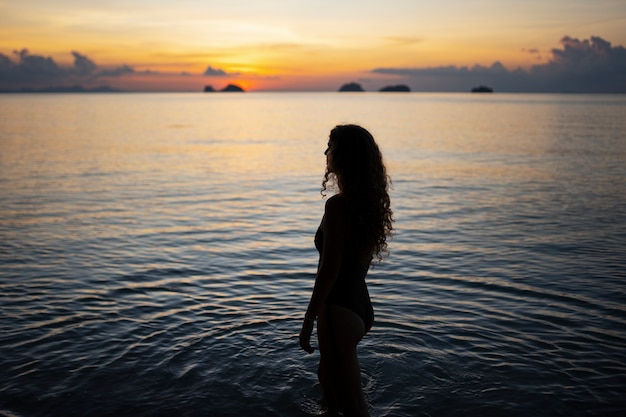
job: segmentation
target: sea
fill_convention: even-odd
[[[371,267],[367,279],[376,317],[374,326],[358,346],[362,383],[372,416],[406,417],[491,416],[624,416],[626,407],[626,95],[420,93],[252,92],[244,93],[152,93],[0,94],[0,417],[85,416],[187,416],[318,416],[326,413],[316,373],[318,350],[309,355],[299,349],[297,337],[314,281],[318,255],[312,242],[326,203],[320,192],[328,133],[336,124],[355,123],[369,129],[380,145],[392,183],[390,192],[395,221],[388,257]]]

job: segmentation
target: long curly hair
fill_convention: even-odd
[[[390,207],[390,198],[388,192],[391,180],[387,174],[381,152],[372,135],[360,125],[337,125],[330,134],[327,153],[329,157],[327,166],[322,185],[321,193],[324,197],[328,188],[337,189],[345,198],[351,218],[358,223],[358,228],[365,244],[363,256],[365,261],[370,262],[375,258],[380,261],[388,255],[387,238],[391,237],[393,228],[393,213]]]

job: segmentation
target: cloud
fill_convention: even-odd
[[[223,70],[224,69],[215,68],[211,66],[208,66],[203,75],[207,76],[216,77],[235,76],[240,74],[238,73],[229,73]]]
[[[75,51],[72,51],[72,55],[74,56],[74,67],[78,74],[83,75],[92,75],[97,68],[97,65],[90,59],[86,56],[79,53]]]
[[[64,74],[63,68],[59,67],[52,58],[35,55],[30,55],[27,49],[18,50],[12,52],[17,57],[18,63],[13,62],[7,55],[0,54],[0,81],[21,81],[32,80],[36,82],[49,79],[56,79],[60,77]]]
[[[127,65],[123,65],[112,69],[106,69],[102,70],[97,73],[98,76],[109,77],[118,77],[129,74],[132,74],[136,72],[133,68]],[[147,71],[144,73],[148,73],[151,71]]]
[[[570,92],[593,93],[626,93],[626,49],[622,46],[612,46],[611,43],[599,37],[581,40],[567,36],[561,38],[561,48],[551,49],[551,58],[547,63],[535,65],[527,70],[519,68],[510,71],[498,61],[488,67],[477,65],[470,67],[445,66],[420,68],[375,68],[372,73],[391,75],[405,79],[410,82],[416,91],[467,91],[475,85],[484,84],[491,86],[497,91],[524,92]],[[528,52],[536,53],[536,50],[529,49]]]
[[[115,68],[101,68],[87,56],[75,51],[71,52],[74,59],[73,65],[65,66],[57,64],[53,58],[40,55],[32,54],[26,49],[13,51],[14,60],[0,52],[0,86],[13,88],[34,87],[45,87],[55,84],[67,85],[82,82],[95,83],[101,78],[122,76],[136,72],[132,67],[125,65]]]
[[[385,39],[390,45],[395,46],[408,46],[423,42],[424,39],[419,37],[414,37],[394,36],[390,36],[385,38]]]
[[[481,84],[487,84],[499,91],[509,90],[502,86],[514,86],[516,78],[526,78],[519,72],[523,70],[509,71],[499,62],[495,62],[490,66],[476,65],[472,67],[463,66],[459,67],[454,65],[437,67],[415,68],[379,68],[372,70],[373,73],[391,75],[402,79],[410,85],[414,91],[468,91],[474,86]]]

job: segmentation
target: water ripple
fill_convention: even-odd
[[[317,354],[307,355],[298,349],[297,335],[313,283],[317,255],[312,242],[325,203],[318,194],[327,128],[339,118],[369,121],[384,150],[394,182],[392,193],[396,233],[390,245],[391,256],[367,276],[377,321],[359,348],[365,394],[376,416],[556,415],[619,416],[626,407],[621,391],[626,384],[626,299],[623,251],[626,234],[624,140],[623,99],[599,98],[501,96],[479,103],[456,95],[364,96],[258,95],[218,100],[189,95],[58,96],[49,108],[37,97],[0,97],[0,102],[24,127],[0,130],[0,311],[0,415],[32,417],[56,415],[135,416],[239,416],[243,415],[308,416],[323,413],[316,373]],[[241,105],[265,123],[240,125]],[[93,114],[107,115],[105,124],[93,120]],[[72,105],[75,113],[52,111]],[[268,112],[278,109],[287,112],[278,118]],[[74,125],[84,119],[87,130]],[[32,105],[42,109],[33,118]]]

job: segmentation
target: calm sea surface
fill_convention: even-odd
[[[336,124],[350,122],[368,127],[381,145],[393,181],[392,200],[396,221],[390,257],[370,271],[368,280],[377,322],[359,348],[366,396],[374,416],[621,416],[625,412],[626,364],[626,96],[316,93],[186,94],[0,94],[0,416],[311,416],[323,413],[315,371],[318,354],[308,355],[298,349],[297,335],[312,286],[318,258],[312,240],[325,204],[319,193],[328,131]]]

